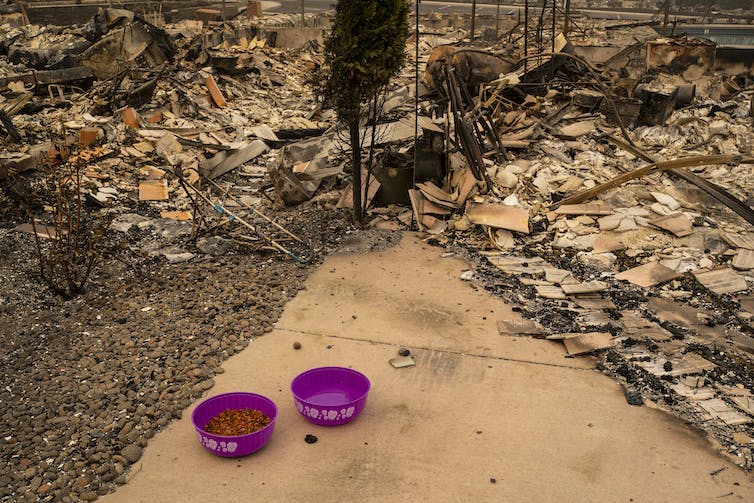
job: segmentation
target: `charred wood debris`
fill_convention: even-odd
[[[506,18],[496,35],[489,27],[472,44],[457,18],[434,14],[421,19],[418,59],[420,82],[416,100],[414,35],[406,42],[409,64],[384,98],[382,120],[364,125],[365,143],[376,142],[376,161],[364,191],[369,228],[418,231],[429,241],[470,260],[475,267],[462,277],[514,304],[526,322],[499,321],[500,336],[523,336],[562,340],[568,357],[593,353],[599,369],[621,382],[630,405],[650,404],[675,414],[701,431],[742,467],[754,468],[754,295],[754,240],[752,207],[754,149],[751,63],[720,58],[715,43],[682,35],[662,36],[645,24],[579,19],[567,33],[537,28]],[[195,254],[256,246],[306,264],[318,251],[273,217],[282,208],[349,208],[347,143],[332,111],[321,107],[310,78],[323,63],[321,49],[329,21],[328,14],[308,15],[304,27],[291,15],[238,16],[223,23],[213,9],[198,9],[196,19],[167,24],[125,10],[104,8],[84,26],[31,26],[11,13],[0,16],[0,177],[5,205],[17,204],[14,193],[33,182],[38,165],[71,149],[90,152],[82,189],[97,211],[113,213],[112,234],[141,230],[142,251],[174,261],[191,260]],[[18,231],[31,232],[27,221]]]

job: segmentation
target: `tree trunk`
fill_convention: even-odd
[[[349,122],[350,141],[351,145],[352,159],[353,208],[353,219],[355,224],[360,225],[363,221],[362,203],[361,198],[362,192],[361,187],[362,183],[361,176],[361,144],[360,139],[359,120]]]

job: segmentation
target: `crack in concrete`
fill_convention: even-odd
[[[583,371],[600,372],[597,368],[587,368],[528,360],[506,357],[463,352],[446,349],[418,346],[410,346],[417,349],[472,357],[493,360],[559,368]],[[275,327],[275,330],[291,333],[296,333],[321,337],[325,337],[356,342],[360,342],[376,344],[386,346],[398,346],[395,344],[376,340],[356,338],[297,330],[280,327]]]

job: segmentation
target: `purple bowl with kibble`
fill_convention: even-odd
[[[257,451],[266,445],[273,434],[277,413],[277,407],[273,401],[259,394],[244,392],[233,392],[218,395],[208,398],[199,404],[191,414],[192,423],[199,437],[200,444],[211,453],[223,457],[241,457]],[[241,409],[257,409],[270,418],[269,424],[261,429],[245,435],[235,436],[224,436],[212,434],[204,431],[210,420],[228,409],[232,410]]]
[[[301,373],[291,382],[291,391],[294,397],[294,403],[299,413],[312,423],[325,426],[336,426],[350,422],[360,414],[366,404],[367,398],[371,385],[369,379],[361,373],[352,369],[340,367],[319,367]]]

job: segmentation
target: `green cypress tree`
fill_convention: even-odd
[[[361,194],[361,145],[359,131],[362,115],[363,106],[376,96],[403,67],[405,60],[405,42],[409,32],[408,17],[409,8],[407,0],[337,0],[335,22],[325,45],[325,63],[323,91],[326,102],[334,108],[340,121],[349,129],[353,178],[354,222],[359,223],[363,221]]]

